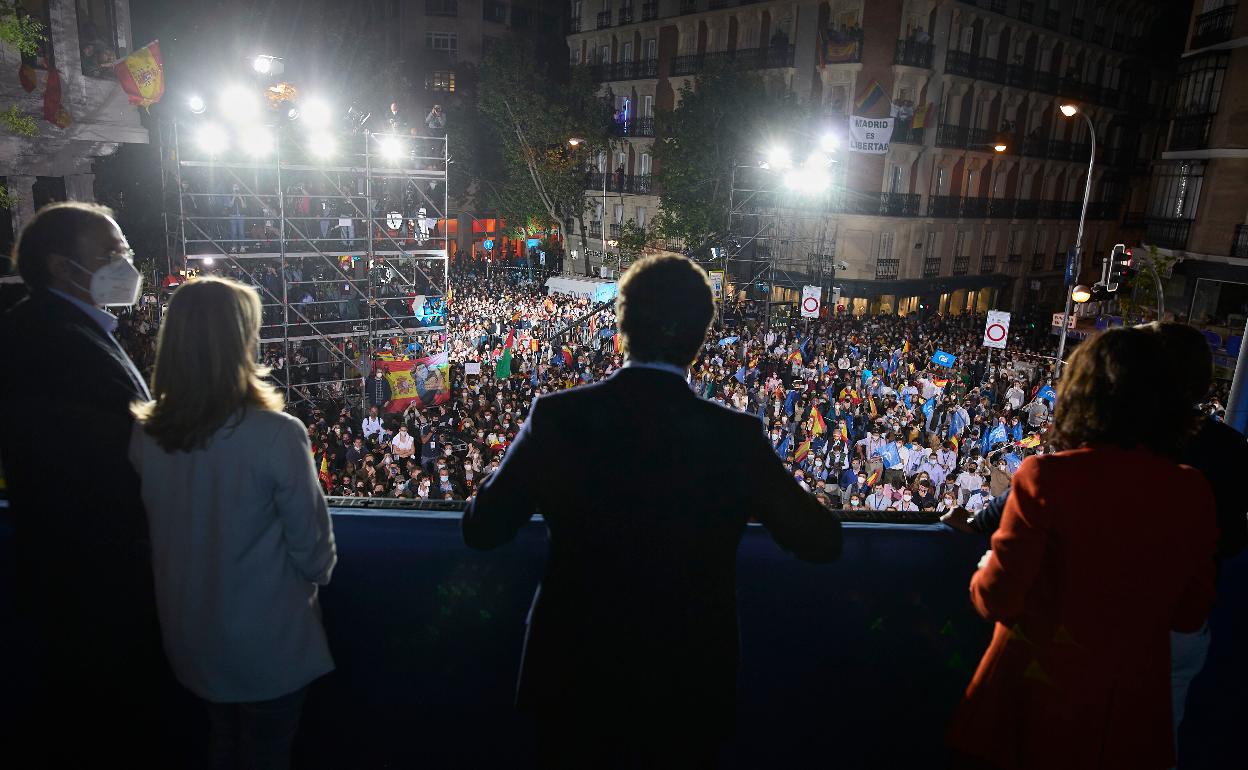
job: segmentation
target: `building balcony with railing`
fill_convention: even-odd
[[[609,192],[640,195],[648,195],[654,192],[651,174],[638,175],[628,174],[621,172],[613,172],[605,175],[605,189]],[[586,190],[602,192],[604,186],[604,175],[600,172],[592,172],[587,175]]]
[[[964,126],[960,126],[948,124],[939,124],[937,130],[936,141],[936,145],[940,147],[953,147],[958,148],[963,147],[967,144],[968,136],[968,128]]]
[[[591,77],[596,82],[604,82],[628,80],[653,79],[657,77],[657,59],[643,59],[645,60],[629,61],[591,65]]]
[[[1237,9],[1237,4],[1229,4],[1215,10],[1200,14],[1196,19],[1191,41],[1190,49],[1199,49],[1229,40],[1233,33],[1233,27]]]
[[[679,7],[679,15],[685,15],[695,13],[698,11],[697,0],[680,0]]]
[[[947,195],[931,195],[928,200],[928,209],[927,216],[932,217],[952,218],[959,216],[961,200],[959,196]]]
[[[657,20],[659,13],[657,2],[646,2],[642,4],[642,21],[646,21]]]
[[[788,46],[772,46],[731,51],[709,52],[681,55],[674,58],[671,72],[672,76],[681,76],[699,74],[708,66],[716,64],[742,69],[768,69],[793,67],[796,46]]]
[[[987,214],[988,218],[999,219],[1008,219],[1013,217],[1015,208],[1015,200],[1012,198],[996,198],[989,200]]]
[[[876,265],[875,276],[877,280],[896,280],[899,276],[900,260],[895,258],[882,258],[877,260]]]
[[[883,216],[918,216],[921,209],[921,196],[916,193],[882,192],[880,196],[879,205],[879,214]]]
[[[651,137],[655,135],[653,117],[641,117],[613,123],[611,132],[614,136],[623,137]]]
[[[982,255],[981,258],[979,270],[980,274],[990,274],[996,271],[997,267],[997,259],[995,255]]]
[[[1190,232],[1192,221],[1187,219],[1148,218],[1145,224],[1145,242],[1158,247],[1174,250],[1185,250]]]
[[[970,259],[969,255],[955,255],[952,268],[952,275],[957,276],[965,276],[969,271],[969,265]]]
[[[634,20],[634,11],[631,5],[620,7],[618,14],[618,25],[622,26],[624,25],[631,24]]]
[[[938,277],[940,273],[941,261],[940,257],[933,257],[929,256],[924,258],[922,269],[922,277],[927,278],[931,278]]]
[[[1214,114],[1189,115],[1176,117],[1172,120],[1168,148],[1173,151],[1182,150],[1202,149],[1207,147],[1209,135],[1213,122]]]
[[[1040,201],[1033,199],[1015,201],[1013,217],[1020,220],[1034,219],[1038,218]]]
[[[925,127],[913,127],[903,123],[895,127],[891,141],[896,143],[922,145],[924,141],[925,131]]]
[[[618,222],[613,222],[609,224],[608,235],[609,238],[618,239],[621,234],[622,224]]]
[[[1066,253],[1062,251],[1056,251],[1053,255],[1051,265],[1051,270],[1055,271],[1064,270],[1066,262]]]
[[[587,223],[587,232],[589,237],[596,238],[601,238],[603,233],[602,222],[597,220],[592,220]]]
[[[932,42],[921,42],[909,39],[898,39],[896,43],[893,64],[930,69],[932,68],[933,46]]]
[[[1041,252],[1032,253],[1031,270],[1034,272],[1039,272],[1044,270],[1045,262],[1045,255]]]
[[[1046,8],[1041,21],[1042,26],[1052,30],[1058,30],[1060,23],[1060,13],[1059,9],[1053,8]]]
[[[609,9],[598,13],[596,18],[597,24],[597,29],[605,29],[611,26],[612,13]]]
[[[570,33],[578,33],[582,31],[582,19],[579,17],[574,17],[570,19]]]
[[[962,200],[960,212],[963,218],[985,218],[988,213],[990,200],[985,197],[967,197]]]

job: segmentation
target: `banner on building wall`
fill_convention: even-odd
[[[164,92],[163,62],[158,41],[154,41],[132,53],[114,65],[114,72],[122,88],[131,104],[146,108],[160,100]]]
[[[849,151],[872,154],[884,154],[888,152],[894,125],[894,118],[869,118],[858,116],[850,116],[850,138]]]

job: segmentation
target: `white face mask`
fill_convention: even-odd
[[[142,275],[128,259],[114,259],[92,273],[88,290],[94,304],[105,306],[133,306],[138,300],[142,284]],[[75,262],[70,263],[86,273],[85,268]],[[85,288],[75,282],[75,287]]]

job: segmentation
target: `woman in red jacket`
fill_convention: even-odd
[[[1174,765],[1171,721],[1169,632],[1199,629],[1213,604],[1217,531],[1212,493],[1201,472],[1172,461],[1194,426],[1192,411],[1165,389],[1156,365],[1167,361],[1156,335],[1140,329],[1113,329],[1086,342],[1072,354],[1059,387],[1053,443],[1066,451],[1025,460],[1017,471],[1001,525],[970,584],[970,597],[980,614],[996,623],[993,638],[961,702],[949,737],[960,766],[1006,770],[1108,768],[1164,769]],[[1171,492],[1184,490],[1181,506]]]

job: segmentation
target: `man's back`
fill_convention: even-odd
[[[506,542],[535,511],[546,519],[551,541],[547,573],[532,610],[519,696],[522,705],[547,713],[590,708],[638,717],[680,713],[692,708],[712,723],[731,723],[737,656],[735,566],[737,546],[750,515],[765,524],[779,543],[809,561],[832,561],[840,552],[840,524],[796,485],[769,446],[757,419],[697,398],[676,374],[649,368],[627,367],[601,383],[540,399],[497,473],[487,481],[464,515],[464,538],[470,546],[486,549]],[[557,460],[558,473],[548,472],[550,459]]]

